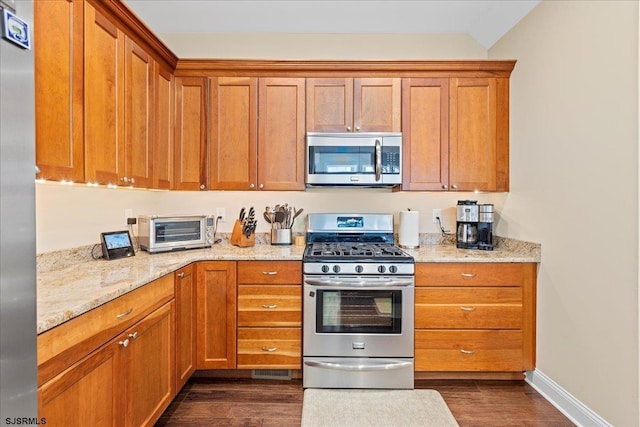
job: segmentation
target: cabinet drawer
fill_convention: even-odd
[[[490,371],[499,372],[524,371],[523,358],[522,332],[514,330],[466,330],[454,331],[432,330],[415,330],[415,361],[416,371]]]
[[[301,284],[302,280],[302,263],[298,261],[238,261],[238,284]]]
[[[301,326],[301,286],[295,285],[267,286],[263,285],[238,285],[238,326]]]
[[[415,279],[417,287],[422,286],[517,286],[522,284],[523,280],[523,264],[519,263],[417,263],[415,267]]]
[[[518,287],[492,287],[460,288],[435,287],[431,288],[418,288],[415,292],[415,328],[434,328],[471,329],[475,328],[492,329],[518,329],[522,327],[523,308],[522,303],[522,290]]]
[[[169,274],[113,300],[39,335],[37,339],[38,353],[38,383],[41,384],[74,363],[160,306],[174,297],[174,281],[173,274]]]
[[[301,369],[301,328],[238,328],[238,344],[237,369],[279,368],[284,369]]]

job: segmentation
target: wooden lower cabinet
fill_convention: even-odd
[[[103,425],[122,426],[140,426],[153,425],[174,398],[174,359],[173,312],[174,304],[171,300],[110,341],[38,388],[39,417],[46,418],[48,425],[59,426]]]
[[[196,369],[236,369],[236,308],[237,304],[236,279],[236,263],[232,261],[205,261],[197,263],[197,283],[196,287],[197,313],[197,354]]]
[[[176,328],[176,365],[175,386],[176,392],[180,390],[195,371],[196,367],[196,281],[195,264],[191,264],[175,272]]]
[[[535,305],[536,263],[417,263],[416,269],[415,322],[415,359],[416,371],[463,372],[521,372],[535,368]]]
[[[302,263],[298,261],[265,262],[261,261],[239,261],[238,269],[238,369],[301,369],[302,283]]]

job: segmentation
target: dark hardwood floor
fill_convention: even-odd
[[[289,381],[210,378],[192,377],[159,420],[155,426],[230,426],[291,427],[300,425],[303,399],[303,391],[300,379]],[[555,427],[574,426],[567,418],[524,381],[458,380],[416,380],[416,389],[434,389],[440,392],[460,426],[482,427],[525,426]]]

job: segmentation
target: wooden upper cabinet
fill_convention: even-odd
[[[258,79],[254,77],[210,77],[209,82],[210,92],[209,101],[209,119],[211,124],[209,134],[210,144],[210,189],[239,190],[248,190],[256,188],[257,176],[257,135]]]
[[[125,138],[124,113],[124,69],[123,62],[125,41],[124,35],[112,21],[93,7],[90,3],[85,3],[85,91],[84,96],[85,118],[85,181],[103,184],[120,184],[119,178],[124,176],[125,153],[123,145]]]
[[[153,134],[154,79],[155,61],[129,37],[125,37],[124,73],[125,107],[124,115],[125,121],[125,142],[124,146],[125,154],[124,176],[120,177],[120,182],[124,185],[147,188],[152,188],[153,146]]]
[[[210,132],[210,189],[231,190],[304,190],[304,119],[305,79],[299,78],[211,77],[209,81],[210,87],[209,119],[211,123]]]
[[[266,190],[304,190],[305,144],[305,78],[261,78],[259,82],[258,137],[258,188]]]
[[[401,128],[400,118],[401,114],[401,78],[308,78],[307,83],[307,101],[306,105],[307,131],[312,132],[400,132]]]
[[[173,189],[174,167],[174,79],[171,71],[155,62],[154,80],[155,82],[154,133],[155,131],[154,142],[155,141],[153,153],[153,188],[162,189]]]
[[[195,77],[176,77],[175,81],[176,99],[174,166],[174,189],[179,190],[207,190],[207,152],[206,139],[207,123],[206,116],[207,94],[207,82],[205,78]]]
[[[509,168],[508,151],[508,78],[452,78],[450,89],[450,148],[449,159],[450,189],[461,191],[508,191],[508,172]]]
[[[35,85],[36,163],[40,170],[38,178],[79,182],[84,181],[83,91],[83,25],[84,1],[76,0],[50,2],[34,1],[34,39]]]
[[[402,111],[403,153],[403,190],[419,190],[423,191],[447,189],[449,182],[449,78],[405,78],[402,83]]]

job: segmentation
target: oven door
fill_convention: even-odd
[[[303,350],[304,356],[353,357],[414,357],[414,278],[410,276],[388,277],[374,277],[356,276],[350,277],[305,275],[304,282],[303,315],[304,315]]]

